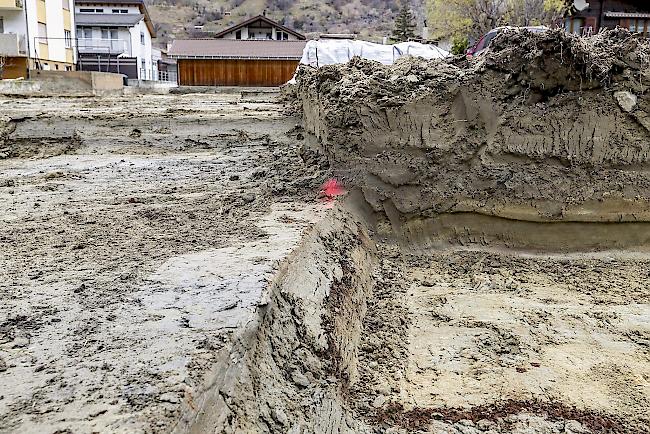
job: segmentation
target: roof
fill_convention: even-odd
[[[139,22],[145,17],[141,14],[99,14],[81,13],[79,14],[75,14],[75,21],[76,25],[89,25],[104,26],[129,27],[133,26]]]
[[[606,11],[605,16],[609,18],[650,18],[650,13],[643,13],[639,12],[637,13],[633,12],[629,13],[623,12],[615,12],[611,11],[613,12],[607,12]]]
[[[258,15],[242,22],[234,26],[228,28],[214,35],[215,38],[220,38],[229,33],[235,31],[239,29],[247,26],[259,20],[264,22],[270,25],[293,35],[300,40],[304,40],[307,38],[305,36],[274,21],[262,15]]]
[[[299,60],[302,56],[306,41],[248,40],[214,39],[191,39],[189,40],[174,40],[169,51],[169,57],[180,59],[204,58],[211,59],[286,59]]]
[[[75,6],[92,5],[134,5],[138,6],[141,13],[144,17],[145,23],[150,33],[152,38],[156,37],[156,33],[152,22],[145,4],[143,0],[75,0]],[[75,14],[75,20],[80,14]]]

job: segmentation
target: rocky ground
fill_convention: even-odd
[[[0,100],[4,132],[0,146],[0,241],[0,432],[156,432],[169,430],[179,416],[181,402],[189,402],[201,389],[204,374],[212,367],[216,353],[264,299],[265,280],[321,211],[315,197],[328,169],[288,134],[298,121],[283,116],[277,103],[243,103],[237,95],[155,96],[117,98]]]

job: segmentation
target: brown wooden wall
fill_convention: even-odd
[[[7,57],[5,60],[5,64],[0,79],[6,79],[27,78],[27,66],[28,66],[26,57]]]
[[[278,86],[284,84],[293,77],[299,62],[295,60],[215,60],[193,59],[178,59],[178,66],[179,84],[190,86]]]

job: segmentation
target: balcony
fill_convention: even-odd
[[[108,54],[117,55],[125,53],[128,54],[129,50],[129,45],[128,41],[119,39],[109,39],[87,38],[79,38],[77,44],[78,50],[80,54]]]
[[[23,6],[23,0],[0,0],[0,11],[15,10],[22,10]]]
[[[9,56],[26,56],[26,51],[25,38],[23,35],[11,34],[0,34],[0,55]]]

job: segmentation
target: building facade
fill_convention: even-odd
[[[628,29],[632,32],[650,36],[650,1],[644,0],[576,0],[571,2],[573,6],[571,12],[565,19],[565,28],[567,32],[588,36],[596,33],[603,28],[613,28],[620,27]]]
[[[287,41],[306,40],[305,36],[293,30],[279,24],[263,15],[260,15],[244,21],[238,24],[228,28],[214,35],[215,38],[226,39],[249,40],[266,40]]]
[[[158,61],[155,55],[160,53],[152,48],[152,40],[155,36],[153,25],[143,0],[113,0],[109,1],[87,0],[76,0],[75,12],[77,31],[77,44],[79,55],[79,69],[87,70],[118,73],[123,74],[132,79],[151,80],[159,80]]]
[[[3,59],[2,78],[11,78],[28,77],[28,69],[59,70],[75,70],[76,56],[74,44],[75,38],[74,0],[0,0],[0,55]]]

